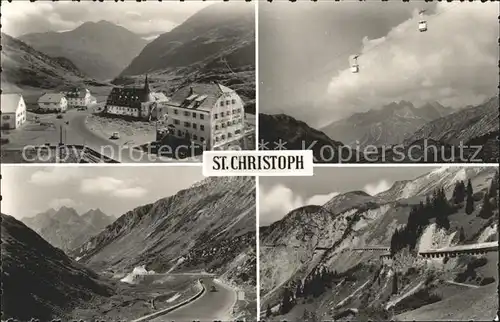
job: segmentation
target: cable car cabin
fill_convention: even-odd
[[[420,20],[419,23],[419,30],[420,32],[424,32],[427,31],[427,22],[424,20]]]
[[[354,63],[351,67],[351,72],[354,73],[358,73],[359,71],[359,65],[355,64]]]

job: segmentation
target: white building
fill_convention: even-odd
[[[68,106],[68,102],[66,98],[63,94],[59,93],[46,93],[39,98],[38,101],[39,108],[47,112],[61,112],[66,111]]]
[[[243,138],[244,134],[245,122],[244,103],[237,93],[233,90],[225,86],[214,83],[209,84],[194,84],[182,88],[175,92],[168,102],[159,103],[160,107],[166,115],[167,125],[173,135],[180,138],[188,138],[193,142],[201,145],[205,144],[208,149],[221,148]]]
[[[87,107],[91,104],[93,103],[93,98],[89,90],[85,88],[74,88],[64,93],[67,99],[68,103],[68,107],[72,108]]]
[[[2,129],[14,129],[18,128],[24,124],[26,120],[26,106],[22,95],[18,94],[1,94],[1,110],[2,114],[1,121],[1,125]]]

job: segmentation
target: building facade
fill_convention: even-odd
[[[167,101],[168,99],[165,94],[157,92],[152,92],[149,85],[148,77],[146,76],[144,88],[126,87],[117,87],[113,88],[106,102],[105,113],[114,116],[132,118],[142,120],[152,120],[161,118],[161,110],[157,108],[159,103]]]
[[[201,145],[205,145],[207,149],[214,149],[221,148],[239,141],[244,135],[245,122],[244,103],[237,93],[233,90],[225,86],[214,83],[209,84],[194,84],[182,88],[175,92],[168,102],[159,104],[166,115],[167,126],[171,134],[179,138],[188,138],[194,143]]]
[[[26,121],[26,105],[22,95],[18,94],[1,94],[1,110],[2,114],[1,121],[1,125],[2,129],[15,129],[21,127]]]
[[[92,103],[94,99],[91,94],[89,90],[85,88],[74,88],[64,93],[67,99],[68,103],[68,107],[73,108],[87,107]]]
[[[58,93],[47,93],[43,95],[38,99],[38,105],[40,109],[46,112],[63,112],[67,110],[68,106],[68,102],[64,94]]]

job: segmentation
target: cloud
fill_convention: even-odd
[[[373,196],[379,193],[387,190],[390,189],[391,185],[388,181],[384,180],[378,181],[380,182],[374,183],[366,184],[363,189],[364,191]]]
[[[79,169],[71,167],[71,168],[52,167],[42,170],[37,171],[32,174],[29,181],[34,184],[42,186],[54,186],[58,185],[63,184],[76,178],[82,175],[82,171]]]
[[[497,21],[498,5],[483,3],[438,3],[435,13],[426,16],[428,31],[423,33],[418,31],[419,14],[416,10],[412,18],[394,27],[386,36],[373,40],[364,39],[359,60],[360,71],[357,75],[350,71],[346,61],[346,68],[332,78],[328,87],[329,109],[348,110],[353,113],[364,111],[370,108],[379,107],[392,101],[407,100],[419,105],[432,101],[437,101],[445,105],[460,106],[479,103],[496,94],[496,87],[498,83],[498,45],[496,40],[499,34]]]
[[[112,196],[120,198],[136,198],[144,196],[148,192],[145,188],[137,186],[131,188],[130,183],[111,177],[100,176],[102,177],[89,178],[83,179],[80,186],[80,190],[82,193],[95,195],[96,194],[106,193]]]
[[[54,199],[49,202],[49,207],[51,208],[58,209],[64,206],[69,207],[73,207],[77,206],[77,204],[74,200],[67,198],[57,198],[59,199]]]
[[[326,194],[315,195],[306,199],[296,194],[289,188],[279,183],[268,190],[261,185],[259,195],[259,208],[260,212],[259,217],[261,226],[268,225],[282,218],[291,211],[297,208],[307,205],[322,205],[335,196],[339,194],[335,192]]]

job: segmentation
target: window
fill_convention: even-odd
[[[235,113],[236,115],[236,110],[234,108],[232,111],[233,116]]]
[[[222,123],[221,126],[223,128],[225,128],[225,123]]]
[[[236,124],[236,120],[233,120],[232,123],[234,126]]]
[[[184,127],[188,127],[189,128],[190,127],[190,123],[188,122],[184,122]]]
[[[197,114],[193,112],[192,115],[193,119],[194,117],[195,119]]]
[[[222,141],[223,140],[225,139],[225,135],[223,134],[221,137]]]
[[[229,105],[231,103],[230,100],[227,100],[226,103],[226,105]]]
[[[182,136],[182,131],[180,130],[177,131],[178,136]]]
[[[188,116],[191,114],[187,111],[185,111],[184,114],[184,116]]]
[[[221,101],[220,104],[220,106],[224,106],[224,101]]]
[[[234,99],[232,99],[232,104],[236,104],[236,100]]]
[[[218,119],[218,114],[214,114],[214,119]]]
[[[204,137],[200,137],[200,141],[203,142],[205,141],[205,138]]]
[[[4,115],[2,118],[2,119],[7,120],[11,119],[10,118],[10,116],[8,115]]]
[[[238,134],[242,131],[239,129],[235,131],[235,134]]]
[[[220,113],[221,117],[224,117],[224,112],[222,112]]]
[[[219,142],[219,137],[216,137],[215,140],[217,142]]]
[[[228,133],[228,138],[231,138],[232,137],[232,133]]]
[[[192,124],[193,129],[197,129],[197,124],[195,123]]]
[[[231,125],[231,121],[228,121],[227,124],[227,126],[230,126]]]
[[[202,114],[200,114],[200,119],[203,120],[204,119],[204,115]]]
[[[179,125],[180,123],[180,121],[176,119],[173,120],[175,125]]]
[[[193,135],[193,139],[196,140],[197,140],[197,135]]]
[[[200,130],[203,131],[204,131],[204,125],[200,125]]]
[[[178,115],[176,114],[178,114],[178,110],[174,109],[174,114]]]
[[[218,125],[215,125],[215,130],[218,130],[219,129]]]

